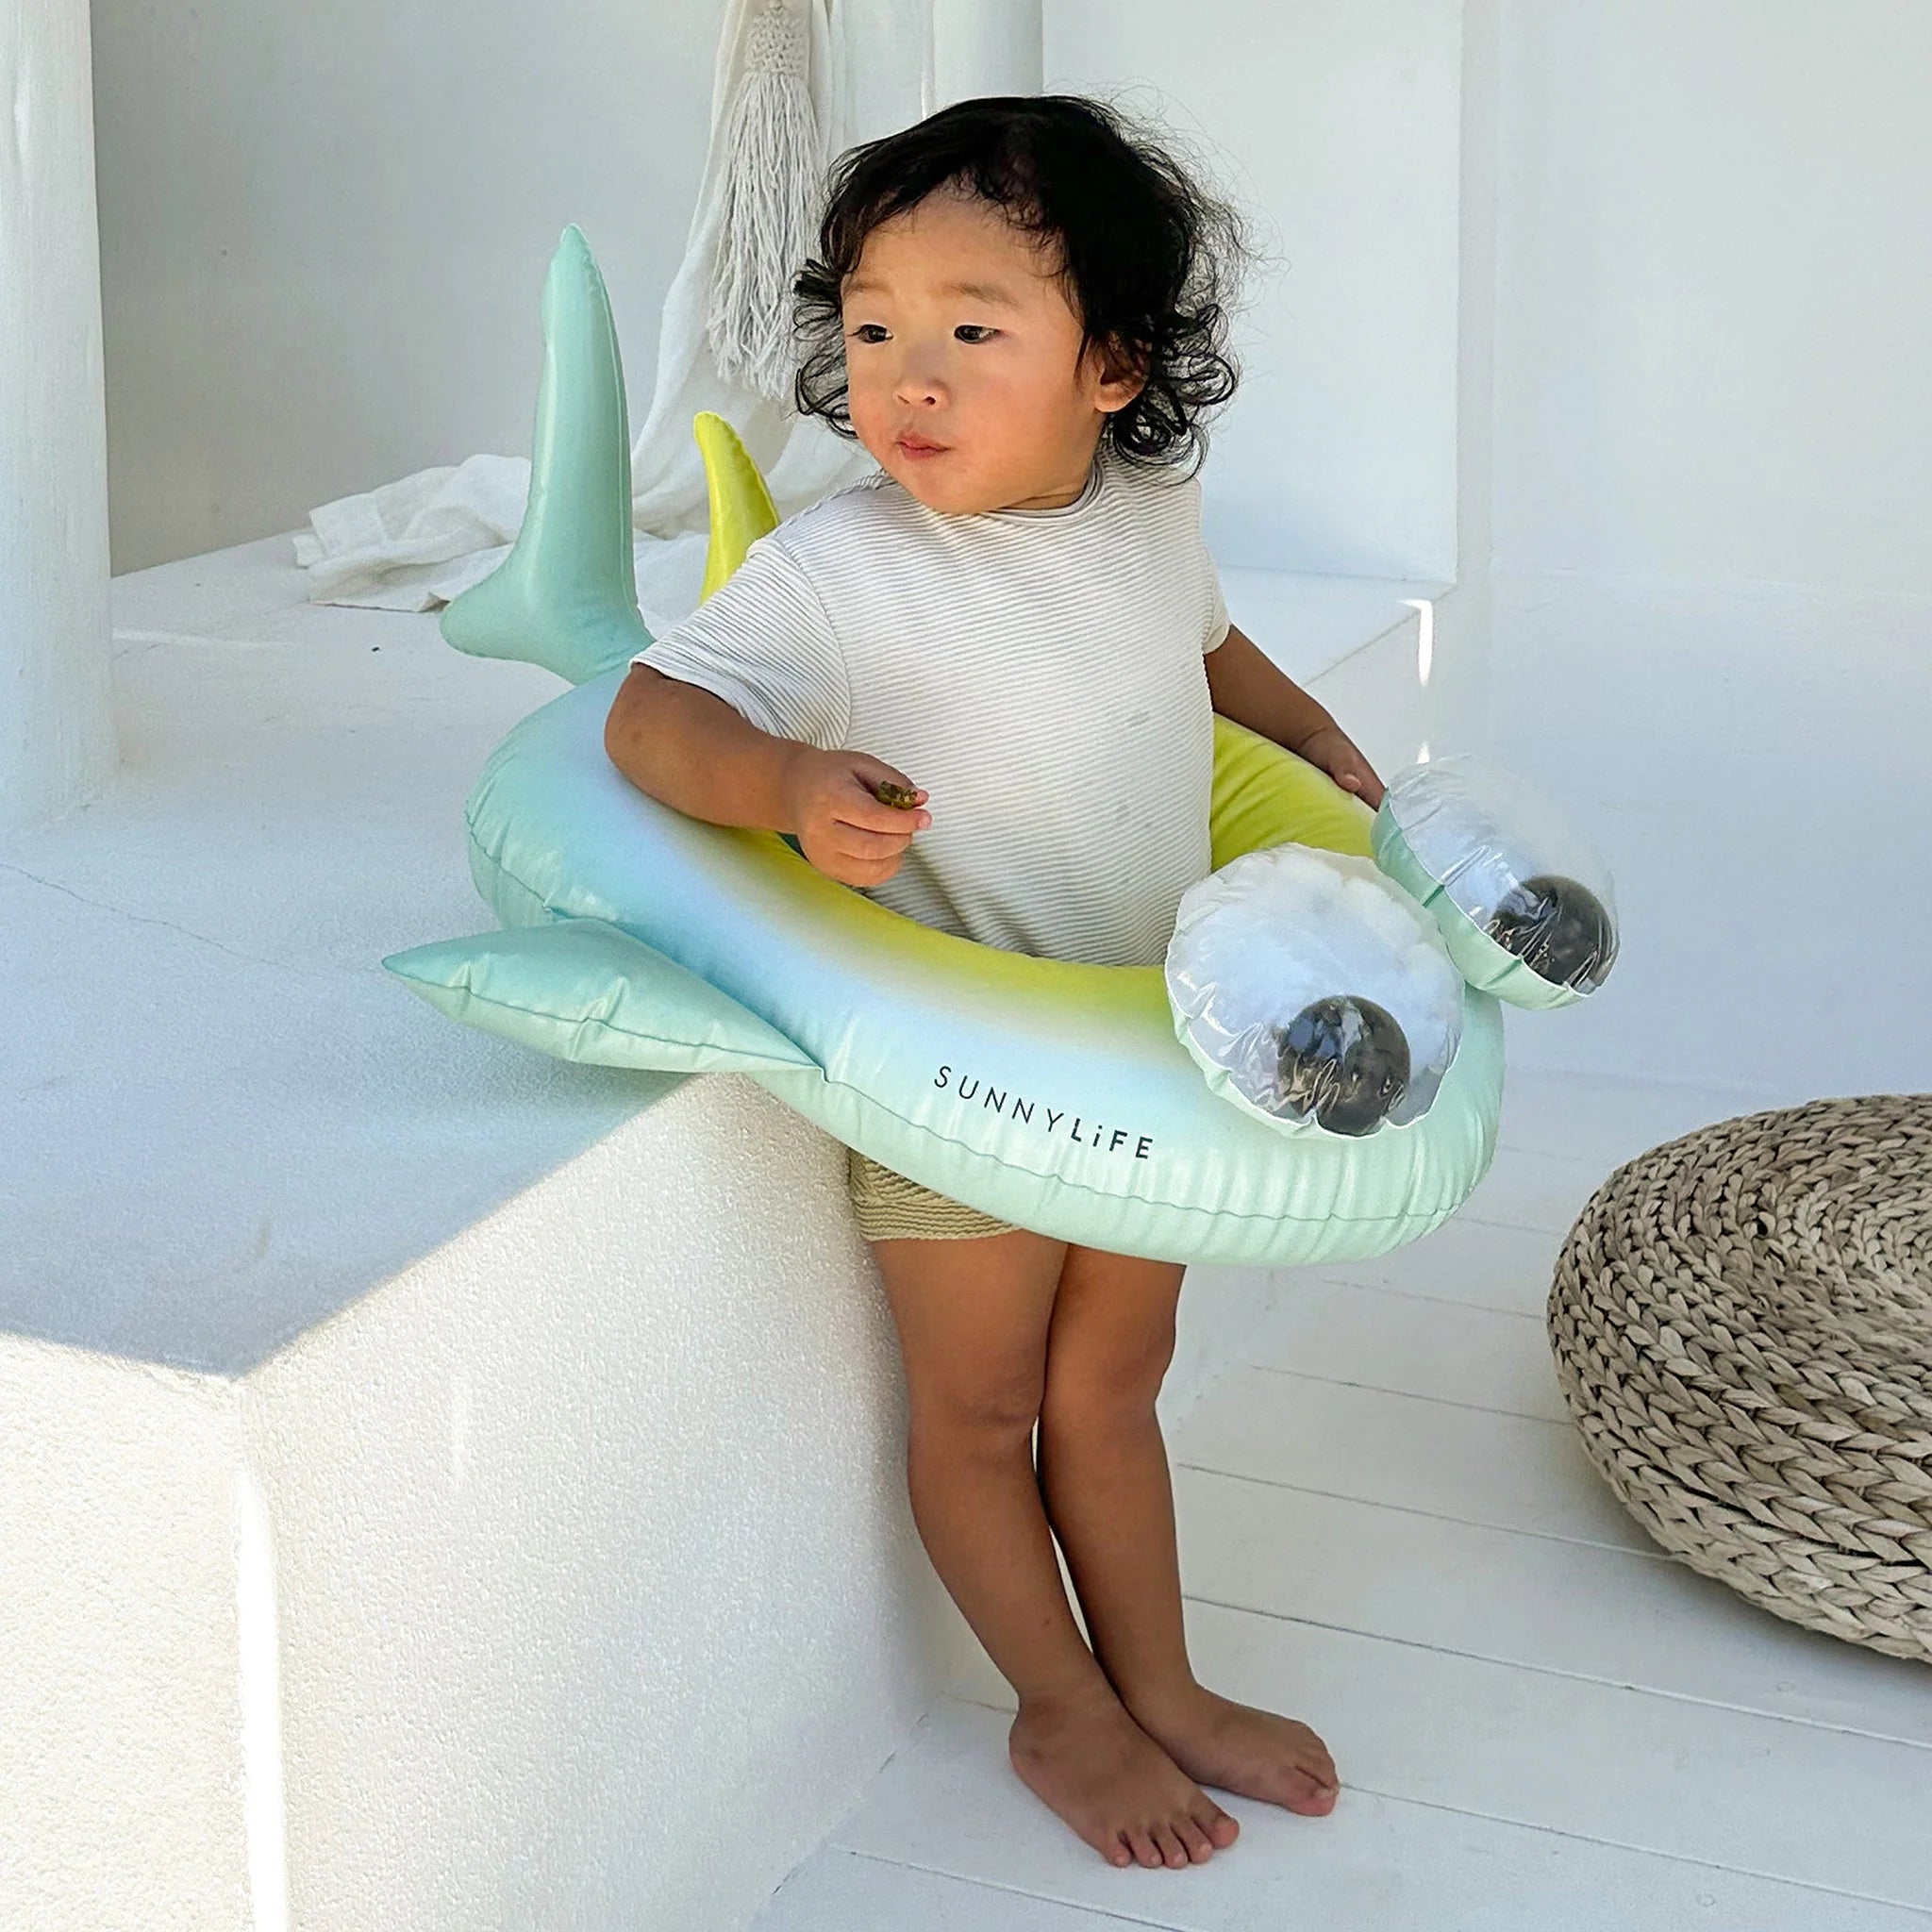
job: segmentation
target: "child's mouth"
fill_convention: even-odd
[[[901,439],[895,444],[901,456],[914,459],[922,459],[947,453],[948,446],[918,441],[910,441]]]

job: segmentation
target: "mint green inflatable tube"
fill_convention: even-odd
[[[1433,1105],[1418,1121],[1357,1139],[1257,1120],[1214,1093],[1178,1038],[1160,966],[1093,966],[992,948],[924,926],[822,874],[774,832],[709,825],[650,798],[613,767],[602,744],[605,723],[632,652],[647,642],[631,592],[628,431],[604,288],[579,233],[567,229],[550,274],[530,516],[507,564],[446,612],[444,631],[462,649],[553,663],[576,686],[517,724],[488,760],[467,807],[470,865],[477,889],[507,930],[418,946],[383,963],[451,1018],[569,1060],[643,1069],[743,1073],[842,1142],[951,1197],[1043,1234],[1117,1252],[1184,1262],[1307,1263],[1375,1255],[1428,1233],[1467,1198],[1491,1161],[1501,1097],[1503,1028],[1496,998],[1469,986],[1459,1048]],[[1225,719],[1217,719],[1213,863],[1288,839],[1369,856],[1373,814],[1311,766]],[[574,519],[539,513],[575,491]]]

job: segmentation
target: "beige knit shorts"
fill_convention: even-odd
[[[848,1191],[862,1236],[869,1241],[902,1238],[927,1239],[964,1239],[1017,1231],[1014,1224],[999,1220],[916,1183],[854,1149],[848,1148]]]

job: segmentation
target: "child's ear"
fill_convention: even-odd
[[[1147,372],[1144,358],[1136,358],[1124,349],[1116,339],[1096,349],[1100,372],[1095,401],[1098,408],[1108,412],[1120,409],[1135,399],[1145,386]]]

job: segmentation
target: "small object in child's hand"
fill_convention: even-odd
[[[881,802],[895,808],[908,809],[914,808],[918,801],[918,792],[916,788],[902,787],[892,780],[880,780],[875,788],[874,794]]]

